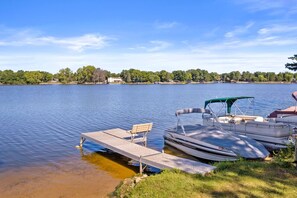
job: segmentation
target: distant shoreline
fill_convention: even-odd
[[[35,84],[1,84],[0,82],[0,86],[23,86],[42,85],[176,85],[201,84],[296,84],[296,82],[250,82],[240,81],[238,82],[188,82],[190,83],[184,82],[166,82],[146,83],[80,83],[74,82],[66,83],[54,82]]]

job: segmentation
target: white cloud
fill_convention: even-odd
[[[69,55],[36,53],[32,54],[10,54],[0,55],[0,70],[8,69],[41,70],[49,71],[54,73],[63,67],[69,67],[75,71],[79,67],[90,64],[106,69],[113,72],[119,72],[124,69],[134,68],[136,69],[158,71],[164,69],[170,71],[181,69],[185,70],[193,68],[199,68],[221,73],[237,70],[242,71],[273,71],[277,72],[285,70],[284,64],[289,60],[286,58],[294,53],[292,51],[268,53],[251,52],[241,53],[235,51],[232,53],[225,52],[195,53],[185,51],[181,52],[171,52],[131,53],[110,53]]]
[[[215,37],[220,29],[220,27],[216,27],[211,30],[208,30],[205,34],[204,32],[204,36],[208,38]]]
[[[249,11],[254,12],[263,11],[267,10],[274,11],[278,10],[279,12],[279,14],[285,12],[283,11],[288,11],[296,9],[297,5],[295,4],[297,3],[296,0],[243,0],[239,1],[233,1],[238,4],[243,4]]]
[[[179,24],[178,23],[174,21],[172,22],[164,22],[160,23],[162,22],[157,22],[155,23],[155,27],[158,29],[170,29],[175,27]]]
[[[267,34],[282,33],[293,32],[297,30],[297,26],[295,25],[271,25],[271,26],[259,29],[258,34],[263,35]]]
[[[107,46],[107,41],[109,38],[107,37],[94,34],[86,34],[78,37],[58,38],[50,36],[48,37],[41,37],[33,39],[37,42],[40,42],[46,44],[55,44],[76,51],[82,51],[89,48],[90,49],[100,49]]]
[[[166,41],[156,40],[152,40],[154,41],[150,41],[148,44],[144,45],[140,45],[136,47],[132,47],[128,49],[133,50],[140,50],[150,52],[155,52],[164,50],[170,47],[171,45],[172,47],[172,43]]]
[[[254,50],[258,48],[256,47],[265,47],[272,46],[276,47],[285,46],[296,46],[297,44],[297,38],[293,37],[283,38],[275,36],[266,36],[268,37],[263,37],[250,39],[246,40],[239,40],[225,41],[220,43],[216,43],[211,45],[202,44],[195,47],[193,47],[192,51],[195,52],[207,52],[216,51],[233,50],[237,49],[238,50],[243,50],[247,49]]]
[[[147,51],[152,52],[154,52],[166,49],[172,45],[171,43],[164,41],[156,40],[154,41],[150,41],[151,46],[152,45],[151,47],[147,49]]]
[[[239,26],[235,27],[235,29],[224,34],[226,35],[223,35],[227,38],[232,38],[239,35],[246,33],[254,24],[254,22],[249,22],[244,26]]]
[[[246,10],[253,13],[257,12],[261,12],[264,13],[269,16],[277,16],[281,18],[284,17],[288,17],[286,18],[293,16],[297,14],[297,0],[239,0],[233,0],[234,3],[242,5]]]
[[[0,40],[0,46],[14,46],[18,47],[23,46],[56,46],[70,49],[71,50],[80,52],[89,49],[101,49],[109,45],[108,41],[113,39],[109,37],[96,34],[85,34],[80,36],[72,37],[64,37],[44,36],[41,32],[35,31],[29,29],[18,31],[10,29],[11,30],[2,31],[2,37]]]

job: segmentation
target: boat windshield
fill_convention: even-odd
[[[181,133],[186,134],[186,131],[190,131],[190,128],[193,127],[195,128],[196,127],[200,124],[196,122],[197,120],[197,116],[194,116],[194,114],[201,114],[203,115],[204,113],[209,114],[211,114],[211,112],[209,109],[197,108],[184,108],[186,109],[181,109],[176,111],[175,114],[177,118],[177,125],[175,129],[177,133]],[[187,121],[183,120],[183,122],[181,121],[180,116],[187,114]],[[200,118],[201,121],[203,119],[201,118]],[[198,119],[199,120],[199,116]]]

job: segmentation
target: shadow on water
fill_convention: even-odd
[[[84,151],[85,150],[81,150],[81,156],[82,160],[94,165],[99,168],[99,169],[107,172],[115,178],[122,179],[126,178],[131,177],[136,174],[139,170],[138,167],[134,166],[128,164],[129,159],[125,157],[111,151],[107,150],[103,150],[89,153]]]

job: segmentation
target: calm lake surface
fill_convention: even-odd
[[[51,163],[56,163],[64,158],[81,155],[75,147],[79,143],[80,133],[118,127],[129,130],[133,124],[149,122],[154,122],[153,130],[149,136],[148,143],[150,147],[161,150],[164,145],[162,136],[165,129],[175,124],[176,120],[174,114],[177,109],[189,107],[203,107],[204,101],[215,97],[238,96],[255,96],[255,114],[265,116],[275,109],[282,108],[295,104],[290,94],[297,89],[297,84],[199,84],[195,85],[81,85],[55,85],[33,86],[0,86],[0,171],[5,171],[12,168]],[[99,151],[100,147],[87,141],[84,146],[91,151]]]

